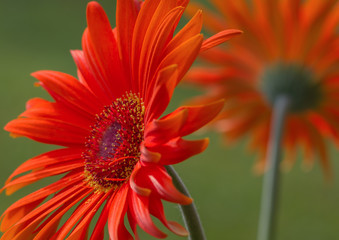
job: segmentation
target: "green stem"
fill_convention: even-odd
[[[273,113],[270,132],[270,138],[268,144],[267,155],[268,163],[265,175],[264,174],[260,216],[258,231],[258,236],[257,240],[274,240],[274,232],[276,219],[277,203],[277,197],[279,185],[279,169],[281,153],[280,154],[281,146],[281,142],[284,124],[289,105],[289,99],[285,96],[279,96],[275,101],[273,109]]]
[[[194,203],[193,203],[189,205],[181,205],[179,204],[186,228],[189,232],[189,240],[206,240],[205,234],[200,219],[198,212]],[[180,191],[184,194],[189,197],[191,197],[186,187],[181,179],[175,170],[172,166],[166,166],[167,171],[170,175],[172,178],[175,185],[178,189]]]

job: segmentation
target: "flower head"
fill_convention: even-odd
[[[61,179],[21,199],[8,208],[1,217],[1,231],[5,232],[1,239],[84,239],[89,233],[92,239],[103,239],[105,224],[108,223],[108,231],[111,239],[134,239],[125,226],[124,220],[127,215],[130,228],[137,239],[137,224],[150,235],[163,239],[166,235],[156,227],[150,215],[159,219],[169,230],[179,235],[187,235],[187,231],[177,223],[166,220],[161,200],[182,204],[190,204],[192,200],[178,191],[174,186],[164,166],[178,163],[204,150],[207,146],[208,139],[186,141],[183,137],[195,131],[213,119],[223,107],[223,101],[194,107],[181,107],[169,114],[160,118],[170,101],[173,91],[196,57],[201,48],[208,48],[219,43],[220,38],[203,41],[200,33],[202,22],[201,11],[197,12],[190,22],[173,37],[175,29],[188,1],[166,0],[168,1],[148,0],[144,2],[129,0],[118,0],[116,15],[117,26],[113,31],[102,7],[96,2],[89,3],[87,10],[87,20],[88,26],[83,35],[82,44],[83,50],[76,50],[71,52],[77,66],[78,79],[64,73],[52,71],[40,71],[32,74],[38,82],[53,98],[53,102],[38,98],[27,101],[26,109],[18,118],[8,123],[5,128],[14,136],[23,136],[43,143],[60,145],[64,148],[44,153],[25,162],[14,171],[2,189],[11,194],[21,188],[46,177],[63,174]],[[63,225],[59,227],[60,220],[73,206],[77,206]],[[90,222],[97,213],[98,217],[93,232],[88,233]],[[224,40],[228,38],[229,32],[222,32],[221,36]]]
[[[213,125],[222,132],[227,140],[236,140],[246,134],[250,134],[250,146],[261,153],[261,158],[257,165],[257,170],[262,171],[266,164],[266,152],[273,104],[278,96],[283,95],[287,96],[290,101],[289,113],[286,120],[283,142],[286,151],[285,166],[289,167],[293,165],[298,146],[303,146],[305,155],[304,162],[307,167],[313,164],[315,156],[319,156],[324,169],[328,172],[329,166],[325,142],[327,138],[338,139],[339,133],[339,103],[338,99],[339,93],[339,44],[338,30],[339,20],[339,3],[335,0],[305,0],[275,0],[232,1],[211,0],[221,14],[215,14],[210,11],[204,14],[204,23],[212,33],[230,25],[243,30],[244,34],[235,41],[231,41],[228,45],[212,49],[201,54],[201,59],[214,65],[213,67],[198,67],[189,73],[188,80],[203,87],[208,88],[207,94],[192,101],[196,103],[207,103],[219,98],[224,98],[226,102],[225,107]],[[195,9],[198,5],[192,4],[189,8],[189,12]]]

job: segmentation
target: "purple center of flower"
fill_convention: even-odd
[[[96,123],[92,126],[91,134],[87,139],[83,156],[85,160],[85,170],[84,172],[88,185],[99,191],[107,192],[111,189],[117,188],[127,181],[140,157],[140,145],[143,140],[144,124],[144,106],[142,100],[135,94],[129,93],[120,98],[116,99],[111,105],[104,107],[104,110],[96,116]]]
[[[104,132],[101,139],[101,143],[99,145],[98,157],[99,157],[105,160],[112,158],[114,158],[114,155],[117,149],[121,143],[121,139],[119,137],[119,131],[121,130],[121,126],[118,122],[113,122]]]

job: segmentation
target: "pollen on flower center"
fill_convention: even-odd
[[[127,181],[132,172],[135,165],[139,159],[140,155],[140,145],[143,140],[144,124],[144,107],[142,99],[134,93],[129,93],[117,99],[110,106],[105,106],[103,111],[96,116],[96,123],[92,126],[91,135],[87,138],[86,149],[83,153],[83,157],[85,160],[85,177],[87,183],[96,190],[106,192],[113,188],[117,188]]]
[[[264,94],[269,102],[273,105],[275,101],[278,96],[284,95],[289,98],[290,104],[289,110],[293,112],[299,112],[316,107],[319,102],[321,98],[321,91],[320,84],[316,80],[312,71],[304,67],[294,64],[278,63],[266,68],[263,72],[260,78],[261,85],[261,89]]]

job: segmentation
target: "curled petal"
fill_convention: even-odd
[[[171,139],[177,136],[178,133],[182,127],[185,123],[188,116],[188,111],[185,109],[179,109],[177,111],[167,115],[159,120],[154,120],[147,125],[145,131],[145,143],[146,141],[148,147],[153,144],[158,144],[166,142]]]
[[[230,29],[222,31],[203,41],[200,51],[201,52],[205,51],[222,43],[242,33],[242,31],[233,29]]]
[[[139,184],[143,187],[151,189],[152,193],[165,200],[168,201],[185,205],[192,203],[192,199],[186,196],[177,190],[172,181],[172,178],[168,174],[163,166],[153,165],[155,164],[149,164],[151,165],[146,165],[140,169],[137,177],[136,181],[140,182]]]
[[[171,221],[167,221],[167,220],[165,216],[163,206],[160,199],[156,197],[152,197],[152,195],[149,200],[149,209],[151,214],[157,218],[171,231],[176,234],[180,236],[188,236],[188,234],[189,234],[185,228],[176,222]]]
[[[140,195],[145,196],[149,196],[151,192],[151,190],[147,188],[139,186],[138,182],[138,176],[140,169],[141,169],[139,164],[137,164],[134,169],[130,177],[130,179],[129,181],[131,189],[136,192]]]
[[[133,217],[137,223],[144,231],[153,236],[159,238],[165,238],[167,235],[160,231],[155,225],[152,220],[148,209],[150,207],[148,206],[149,198],[147,197],[141,196],[136,193],[137,192],[131,191],[131,196],[129,199],[130,203],[129,201],[130,212]]]
[[[157,152],[153,152],[148,149],[147,148],[143,143],[140,148],[141,156],[140,160],[144,162],[153,163],[158,163],[161,158],[161,154]]]
[[[200,153],[204,151],[207,148],[209,141],[206,137],[206,139],[192,141],[181,139],[183,138],[178,137],[164,144],[152,147],[150,150],[157,153],[161,154],[161,158],[159,163],[163,165],[169,165],[176,164],[185,160],[190,157]]]
[[[220,100],[215,102],[204,105],[183,107],[176,110],[175,112],[178,111],[182,111],[182,109],[186,109],[188,111],[187,116],[185,123],[180,130],[179,136],[185,136],[199,129],[208,123],[216,117],[222,109],[224,105],[224,100]]]

